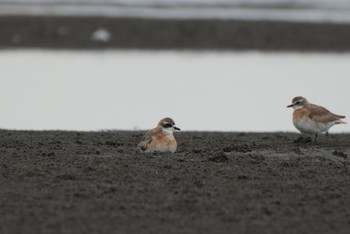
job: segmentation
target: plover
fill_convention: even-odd
[[[316,140],[319,133],[326,132],[334,125],[339,124],[346,124],[341,119],[345,118],[345,116],[333,114],[328,110],[324,107],[309,103],[307,99],[303,97],[299,96],[292,99],[292,104],[287,106],[288,108],[291,107],[294,109],[293,116],[293,123],[296,128],[302,133],[314,135],[314,143]]]
[[[177,149],[177,142],[173,134],[175,130],[179,130],[181,129],[175,126],[175,121],[168,117],[159,121],[157,127],[147,132],[144,136],[142,141],[138,144],[138,148],[139,148],[141,152],[170,152],[174,153]]]

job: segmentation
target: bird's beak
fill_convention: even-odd
[[[174,129],[180,131],[181,129],[175,126],[173,126]]]
[[[288,104],[287,108],[293,107],[295,105],[293,104],[289,105]]]

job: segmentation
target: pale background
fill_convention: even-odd
[[[99,51],[79,51],[1,50],[0,55],[1,70],[0,75],[0,105],[3,111],[0,116],[0,128],[45,130],[49,129],[72,130],[107,130],[120,129],[127,130],[153,128],[161,118],[168,116],[173,118],[178,126],[184,130],[235,131],[295,131],[291,121],[292,110],[286,108],[294,96],[302,95],[308,98],[310,102],[323,105],[335,113],[349,116],[350,110],[349,74],[350,54],[322,53],[272,53],[248,52],[138,51],[123,50]],[[349,132],[349,125],[334,126],[330,132]]]

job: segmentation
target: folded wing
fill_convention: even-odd
[[[339,123],[344,122],[340,120],[346,117],[345,116],[334,114],[325,108],[324,107],[311,104],[309,107],[309,118],[317,122],[323,123],[327,123],[337,121],[339,121]]]
[[[149,145],[152,142],[153,138],[152,136],[156,134],[157,130],[155,129],[153,129],[149,131],[145,133],[145,134],[142,139],[142,141],[138,144],[138,148],[143,152],[147,150]]]

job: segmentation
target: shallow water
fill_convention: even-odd
[[[186,130],[235,131],[295,131],[291,121],[292,110],[285,108],[294,96],[302,95],[308,98],[310,102],[323,105],[337,114],[349,115],[350,111],[349,74],[350,54],[331,54],[313,53],[309,54],[245,52],[139,51],[118,50],[108,51],[76,51],[4,50],[0,53],[1,74],[0,103],[3,111],[0,117],[0,128],[21,129],[63,129],[67,130],[138,129],[147,129],[155,126],[159,119],[166,116],[173,117],[179,127]],[[334,126],[330,132],[348,132],[348,125]]]

